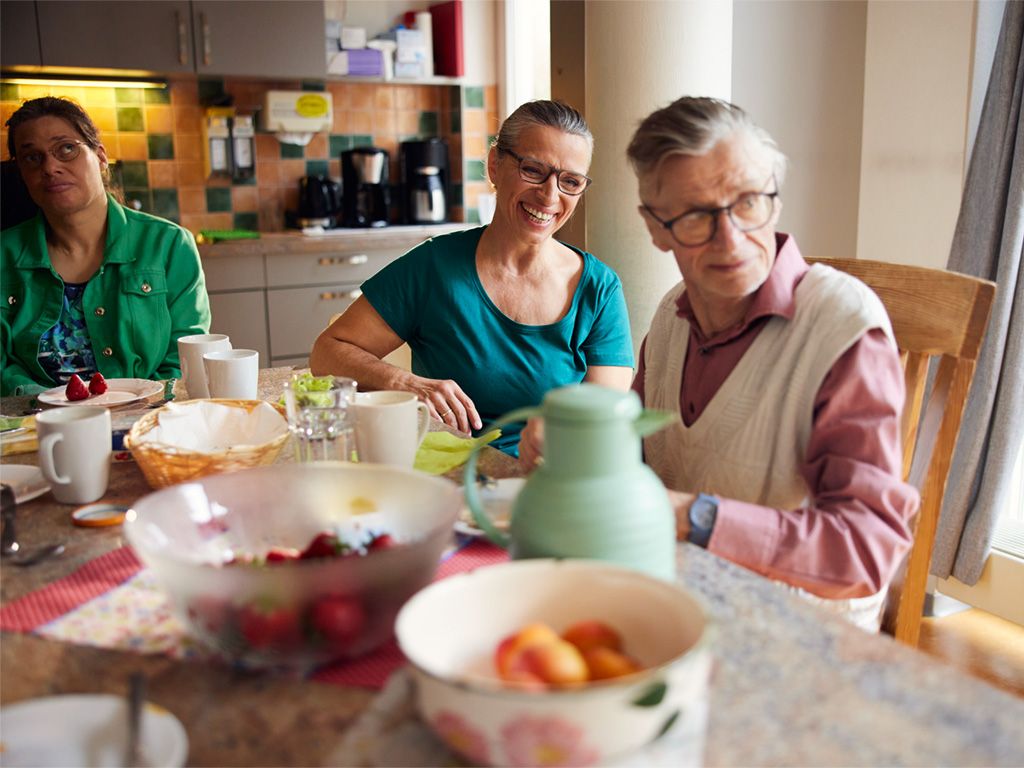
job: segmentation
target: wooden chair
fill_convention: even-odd
[[[920,491],[921,504],[913,526],[913,544],[902,569],[890,589],[888,605],[881,629],[910,646],[918,645],[926,587],[939,514],[960,425],[996,289],[993,282],[943,270],[856,259],[808,258],[808,262],[826,264],[861,279],[880,297],[890,317],[904,369],[907,397],[901,423],[904,477]],[[934,357],[939,359],[937,374],[925,404],[929,364]]]

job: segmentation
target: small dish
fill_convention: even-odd
[[[0,481],[10,485],[15,495],[16,502],[20,504],[34,499],[50,490],[50,486],[43,477],[41,470],[37,467],[28,465],[4,464],[0,470]]]
[[[4,727],[1,742],[4,766],[123,766],[127,741],[127,702],[124,697],[112,695],[68,694],[29,700],[5,706],[0,711]],[[164,708],[147,701],[142,712],[141,749],[145,765],[155,768],[177,768],[184,765],[188,754],[188,737],[180,721]]]
[[[480,487],[479,492],[482,504],[490,515],[495,526],[500,530],[507,530],[511,522],[512,504],[526,482],[525,478],[506,478],[495,480],[486,485]],[[484,531],[478,527],[468,507],[464,505],[461,509],[458,517],[454,525],[455,530],[462,535],[474,537],[484,536]]]
[[[66,398],[65,386],[52,388],[38,395],[39,402],[49,405],[65,406],[82,405],[88,405],[108,407],[121,405],[138,401],[164,392],[164,383],[145,379],[131,378],[112,378],[106,380],[108,387],[106,392],[100,395],[94,395],[84,400],[70,401]]]

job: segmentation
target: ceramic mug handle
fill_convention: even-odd
[[[506,549],[511,541],[509,534],[498,529],[493,523],[481,504],[476,481],[476,468],[479,451],[488,443],[477,438],[466,463],[464,475],[464,492],[467,504],[477,525],[492,542]],[[497,421],[486,426],[486,433],[505,425],[525,421],[534,416],[540,415],[541,411],[537,406],[513,411]]]
[[[67,476],[61,475],[56,470],[54,459],[54,449],[56,444],[64,439],[63,435],[56,433],[52,433],[42,438],[39,444],[38,452],[38,456],[42,472],[44,476],[49,482],[61,485],[67,485],[71,483],[71,478]]]
[[[421,445],[429,429],[431,419],[429,411],[425,403],[417,401],[418,421],[418,425],[417,448]]]

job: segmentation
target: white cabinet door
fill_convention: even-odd
[[[334,315],[342,312],[362,294],[357,285],[341,285],[267,290],[267,300],[271,353],[275,361],[303,356],[307,358],[317,337],[327,326]]]
[[[212,318],[210,332],[228,334],[234,349],[253,349],[259,351],[259,367],[271,367],[271,362],[266,323],[265,294],[262,290],[209,294]]]

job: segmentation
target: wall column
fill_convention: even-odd
[[[732,73],[732,3],[715,0],[680,2],[673,0],[605,0],[585,4],[585,30],[586,116],[596,140],[591,176],[596,180],[587,193],[587,249],[616,270],[623,282],[632,327],[634,347],[637,351],[659,300],[681,278],[672,255],[659,252],[652,244],[638,211],[637,183],[625,156],[626,147],[641,118],[685,94],[730,98]]]

